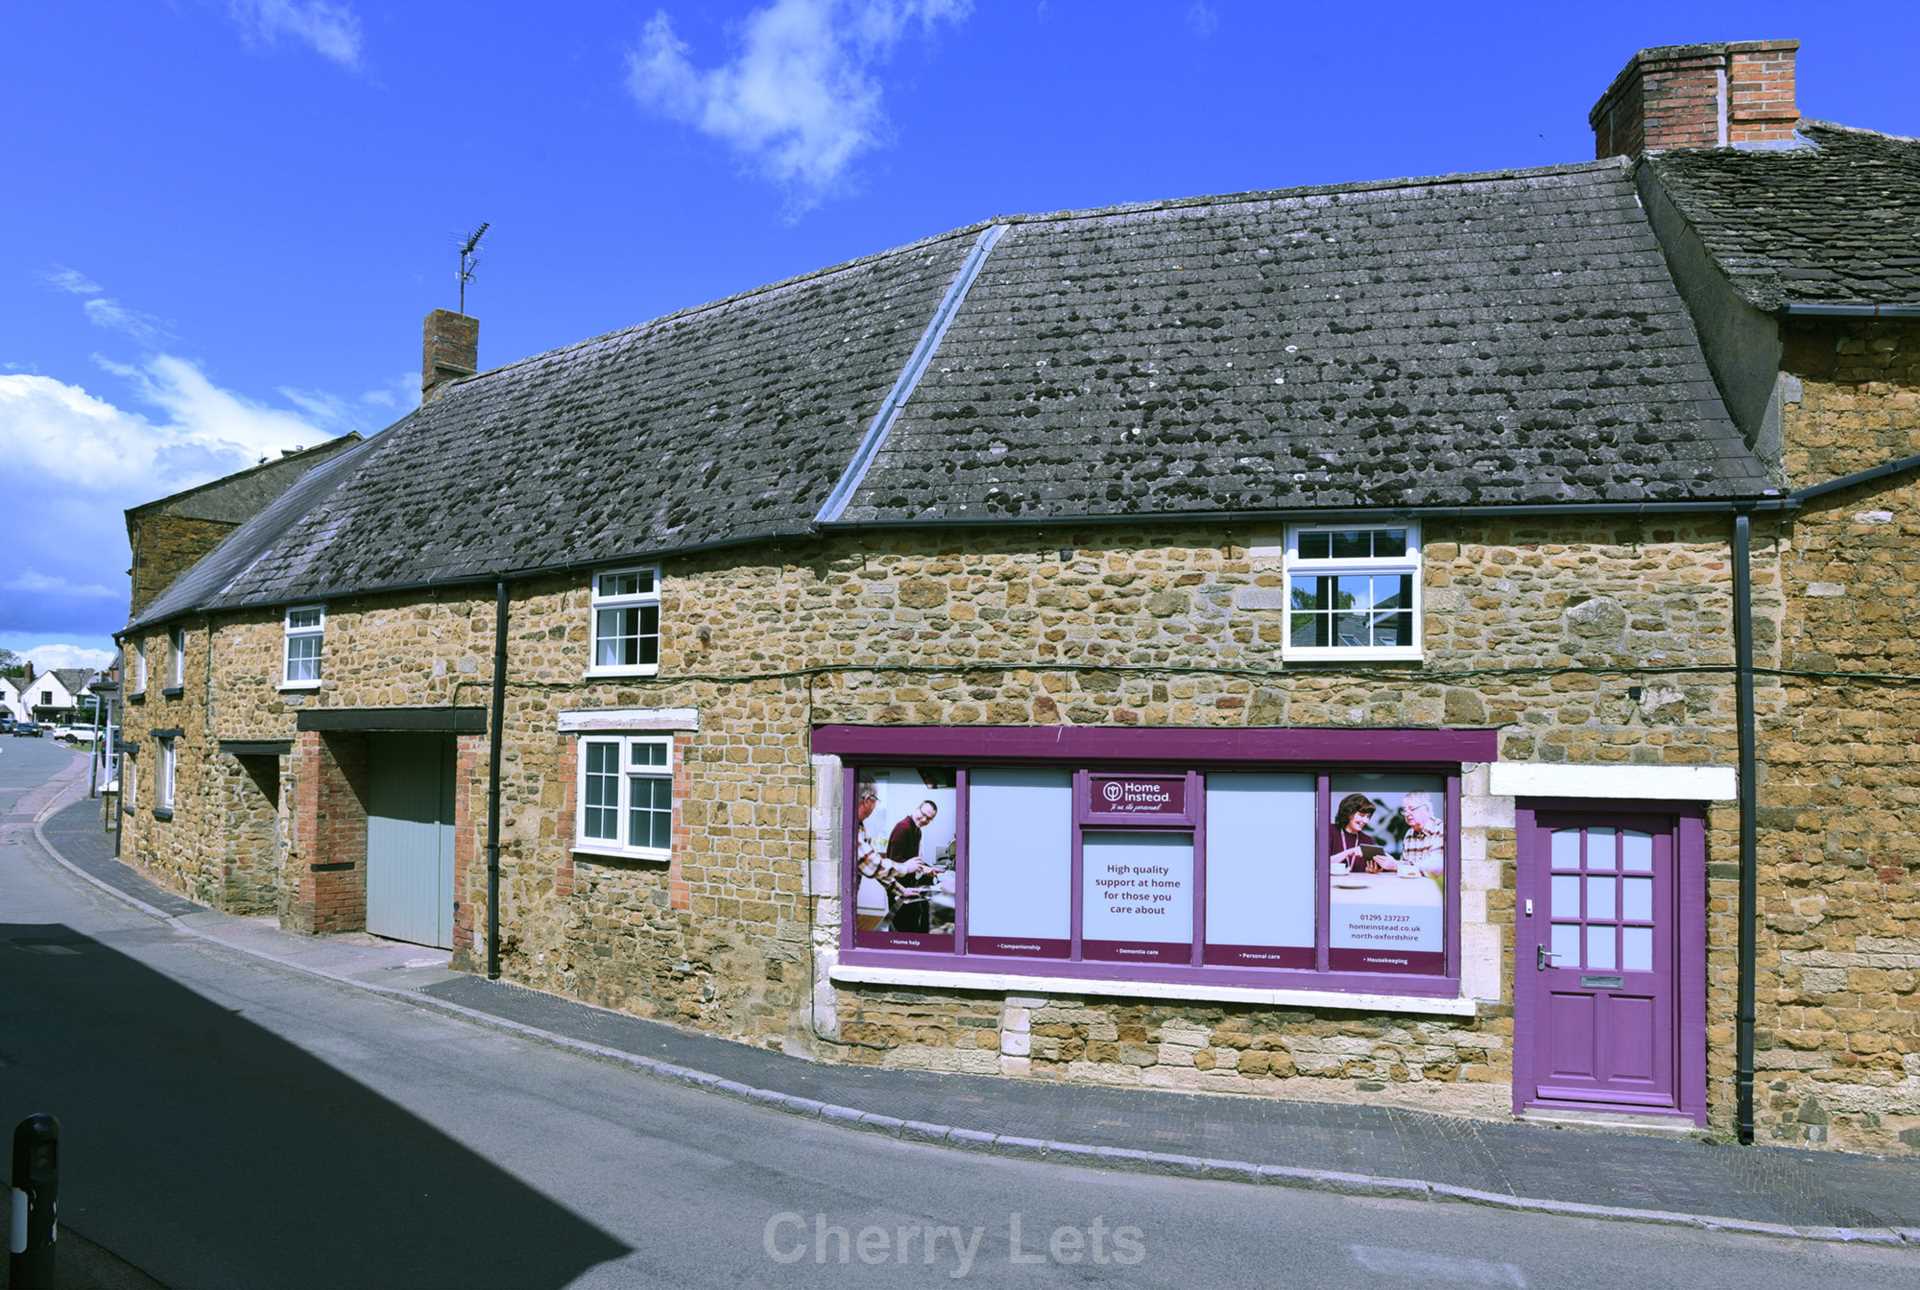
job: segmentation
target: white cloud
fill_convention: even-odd
[[[360,394],[360,402],[366,405],[392,411],[401,415],[419,406],[421,394],[419,372],[407,371],[401,373],[384,383]]]
[[[95,583],[77,584],[47,575],[29,567],[0,584],[0,590],[28,594],[54,593],[79,598],[121,598],[126,592]]]
[[[229,13],[250,40],[274,46],[284,37],[307,46],[320,55],[344,67],[355,68],[359,64],[362,47],[361,21],[351,6],[319,0],[229,0]]]
[[[47,284],[57,290],[82,298],[82,311],[95,326],[120,332],[147,343],[171,337],[171,333],[163,321],[150,314],[129,307],[107,294],[101,284],[75,269],[57,265],[43,275]]]
[[[971,0],[775,0],[749,14],[740,28],[740,47],[731,61],[708,69],[696,67],[666,12],[656,11],[628,56],[628,89],[641,105],[724,142],[751,167],[786,190],[797,211],[814,205],[835,188],[856,158],[882,142],[889,128],[877,73],[910,29],[929,35],[938,22],[959,22],[971,12]]]
[[[130,382],[139,400],[158,415],[124,409],[77,386],[44,375],[0,374],[0,454],[44,481],[56,481],[65,488],[124,495],[132,505],[250,465],[283,449],[314,444],[328,436],[321,427],[294,411],[266,406],[215,385],[193,361],[159,354],[132,366],[96,359],[105,370]]]
[[[67,293],[82,296],[100,295],[105,290],[102,286],[78,271],[65,266],[56,266],[44,275],[48,284]]]
[[[162,322],[151,315],[127,307],[110,297],[96,296],[84,301],[83,310],[89,320],[97,326],[121,332],[143,342],[151,342],[171,335]]]
[[[38,673],[58,668],[87,668],[97,670],[106,668],[115,658],[114,652],[106,649],[93,648],[66,643],[45,643],[13,650],[22,658],[32,662]]]

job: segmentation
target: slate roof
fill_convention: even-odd
[[[1700,149],[1667,151],[1646,161],[1743,297],[1769,312],[1789,303],[1856,304],[1920,304],[1920,140],[1804,120],[1798,131],[1809,145],[1783,150]]]
[[[1016,221],[1003,236],[845,518],[871,520],[1098,515],[1316,507],[1671,499],[1757,493],[1768,481],[1727,416],[1622,160],[1547,169],[1277,193]]]
[[[843,516],[870,523],[1525,502],[1633,501],[1757,495],[1771,482],[1725,413],[1622,160],[1547,169],[1265,193],[1009,219]],[[591,564],[808,533],[978,240],[978,225],[465,378],[390,429],[316,467],[148,606],[140,625],[196,610],[282,603]]]
[[[401,422],[317,470],[155,599],[137,623],[157,622],[192,608],[232,607],[419,585],[765,537],[805,534],[975,240],[964,230],[670,316],[459,381]]]

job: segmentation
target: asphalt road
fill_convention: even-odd
[[[836,1129],[700,1093],[396,1001],[280,969],[180,933],[84,885],[42,854],[15,805],[75,755],[48,743],[0,739],[0,1127],[41,1109],[63,1119],[62,1220],[168,1287],[585,1287],[928,1286],[959,1280],[994,1286],[1531,1287],[1909,1287],[1920,1283],[1920,1258],[1910,1251],[1837,1246],[1099,1171],[990,1158]]]

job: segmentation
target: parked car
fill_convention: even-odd
[[[97,737],[96,732],[92,727],[82,726],[68,726],[57,729],[54,738],[68,741],[75,745],[90,745],[94,743]]]
[[[41,727],[34,721],[30,719],[15,723],[12,732],[15,736],[40,737],[43,732]]]
[[[0,734],[8,734],[12,733],[14,726],[14,720],[10,713],[0,713]]]

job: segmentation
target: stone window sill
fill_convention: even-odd
[[[144,703],[147,693],[145,690],[129,691],[125,696],[126,701],[130,703]]]
[[[278,691],[283,693],[292,692],[308,693],[319,690],[322,684],[318,679],[310,681],[302,681],[282,682],[277,687]]]
[[[628,667],[591,667],[583,673],[584,679],[651,677],[658,674],[659,669],[657,665],[639,665]]]
[[[596,860],[606,860],[661,864],[670,863],[671,853],[663,850],[631,850],[576,844],[571,849],[573,855]]]
[[[1282,654],[1283,662],[1424,662],[1424,653],[1422,648],[1397,648],[1283,647]]]
[[[836,964],[829,974],[834,982],[1044,995],[1100,995],[1192,1001],[1249,1003],[1283,1007],[1314,1007],[1357,1011],[1473,1017],[1478,1013],[1474,999],[1359,993],[1339,990],[1271,989],[1166,982],[1106,980],[1019,974]]]
[[[159,807],[152,808],[152,814],[155,819],[163,821],[171,821],[174,817],[174,813],[172,809],[167,807]]]
[[[177,699],[183,697],[184,693],[184,686],[169,686],[163,688],[161,692],[163,697],[169,699]]]

